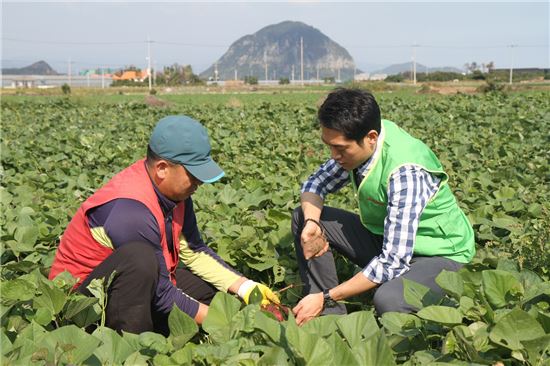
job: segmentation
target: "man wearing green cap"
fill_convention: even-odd
[[[119,173],[82,204],[63,235],[49,275],[51,279],[66,270],[78,279],[77,291],[90,295],[87,287],[93,279],[109,277],[114,270],[115,276],[108,290],[108,302],[106,312],[106,325],[116,330],[137,333],[152,331],[168,334],[167,317],[174,304],[201,324],[207,313],[208,306],[216,291],[227,291],[237,294],[247,303],[252,290],[257,287],[263,296],[262,303],[279,302],[277,296],[267,287],[246,278],[227,265],[216,253],[204,244],[198,230],[191,196],[202,183],[212,183],[222,178],[225,172],[211,159],[211,149],[206,129],[198,122],[186,116],[170,116],[159,120],[150,138],[146,159],[139,160]],[[185,265],[177,268],[180,261]]]

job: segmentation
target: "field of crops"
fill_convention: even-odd
[[[373,311],[369,294],[350,300],[348,316],[325,316],[298,328],[292,318],[280,323],[259,309],[257,304],[245,306],[235,297],[218,293],[200,330],[190,318],[175,308],[170,315],[170,338],[153,333],[120,334],[101,326],[106,293],[97,285],[92,299],[71,292],[73,281],[68,275],[51,282],[46,279],[61,233],[81,202],[112,176],[145,153],[148,136],[156,121],[165,115],[183,113],[202,121],[209,130],[215,158],[227,173],[217,184],[201,186],[194,197],[202,237],[226,260],[245,275],[279,289],[291,285],[295,287],[281,293],[283,302],[292,307],[300,297],[300,284],[290,230],[290,212],[298,205],[300,184],[330,153],[320,140],[315,122],[316,104],[320,96],[240,100],[239,95],[219,102],[193,101],[193,96],[171,97],[168,103],[147,104],[136,100],[113,103],[76,101],[70,98],[4,97],[1,104],[2,131],[1,142],[1,343],[2,365],[52,364],[138,364],[321,365],[413,365],[443,363],[548,365],[550,361],[550,92],[403,98],[382,93],[378,99],[384,116],[424,141],[436,152],[450,176],[450,185],[475,228],[478,253],[473,263],[457,273],[443,273],[437,280],[448,295],[443,298],[412,282],[405,284],[405,299],[420,309],[416,314],[389,313],[380,317]],[[327,204],[348,209],[354,208],[352,191],[348,188],[327,200]],[[358,269],[340,257],[336,261],[343,281]],[[100,324],[92,334],[83,331],[89,324]]]

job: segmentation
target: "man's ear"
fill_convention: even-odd
[[[365,139],[364,141],[372,145],[376,143],[378,139],[379,135],[377,131],[373,130],[370,130],[365,137]]]
[[[168,173],[168,168],[169,170],[170,165],[167,161],[163,160],[159,160],[155,162],[153,169],[153,171],[155,175],[158,179],[163,180],[167,177]]]

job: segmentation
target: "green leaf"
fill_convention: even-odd
[[[416,316],[412,314],[401,313],[397,312],[386,312],[380,317],[380,322],[385,329],[391,334],[396,334],[400,335],[404,337],[412,337],[421,334],[421,330],[422,324],[421,320]]]
[[[436,293],[426,286],[410,280],[403,278],[404,296],[405,302],[417,309],[420,309],[426,306],[435,305],[441,303],[442,297]]]
[[[258,361],[258,366],[267,366],[278,365],[282,366],[286,365],[290,365],[288,358],[288,356],[283,348],[276,346],[272,346],[274,347],[269,347]]]
[[[521,226],[520,222],[514,217],[506,215],[507,214],[501,214],[498,216],[495,214],[492,219],[493,226],[504,229],[514,232],[518,231]]]
[[[142,344],[141,346],[139,334],[136,334],[122,331],[122,338],[136,351],[138,351],[142,349]]]
[[[535,303],[542,300],[545,300],[550,303],[550,281],[545,281],[547,282],[538,283],[527,288],[525,296],[523,300],[524,303]]]
[[[1,355],[5,356],[6,355],[10,352],[11,352],[13,347],[12,343],[5,333],[3,329],[0,333],[0,340],[1,348],[0,346]]]
[[[32,250],[38,238],[39,232],[37,226],[33,225],[34,226],[20,226],[16,229],[15,233],[14,238],[19,244],[18,249],[19,252],[28,252]]]
[[[74,325],[69,325],[57,329],[49,333],[47,337],[50,339],[55,341],[59,348],[63,345],[73,345],[63,355],[61,361],[72,364],[79,364],[84,362],[93,354],[101,340],[89,334]]]
[[[385,335],[382,331],[377,331],[374,335],[352,348],[352,352],[356,355],[356,357],[362,365],[396,365],[392,349],[389,345]]]
[[[91,281],[87,288],[94,297],[97,298],[99,303],[102,304],[104,303],[106,296],[106,292],[104,286],[104,279],[102,278],[96,278]]]
[[[440,353],[434,350],[421,350],[423,351],[418,351],[413,354],[409,361],[409,365],[433,365],[436,359],[441,356]]]
[[[163,354],[169,352],[171,348],[165,337],[160,334],[148,331],[143,333],[139,334],[139,339],[140,343],[144,348],[152,350],[157,353],[161,353]]]
[[[36,311],[36,312],[33,318],[34,321],[41,325],[45,326],[49,324],[53,319],[53,315],[51,311],[47,308],[41,308]]]
[[[315,365],[330,364],[333,362],[333,353],[328,343],[321,337],[307,333],[296,325],[294,319],[287,321],[286,335],[287,341],[296,356],[307,364]]]
[[[252,290],[249,296],[248,300],[248,304],[253,304],[257,305],[261,304],[263,297],[262,293],[261,292],[258,287],[259,286],[255,286]]]
[[[98,327],[93,333],[94,336],[101,340],[101,345],[95,350],[94,355],[100,360],[102,364],[122,364],[135,350],[117,332],[107,327]]]
[[[97,298],[92,298],[96,302],[91,306],[87,307],[83,310],[72,316],[70,319],[73,322],[78,326],[83,328],[87,326],[97,322],[101,319],[102,311],[101,307],[97,302]]]
[[[16,279],[1,283],[1,289],[2,299],[6,300],[27,301],[35,297],[35,285],[25,280],[21,279]]]
[[[550,334],[545,334],[544,336],[530,340],[525,340],[521,342],[527,352],[528,360],[531,365],[545,365],[545,361],[547,364],[550,357]]]
[[[436,283],[448,294],[454,298],[454,299],[459,300],[462,295],[464,291],[464,286],[462,278],[458,273],[450,271],[444,270],[435,278]]]
[[[339,333],[333,332],[327,339],[327,343],[331,346],[333,351],[334,365],[344,365],[353,366],[355,365],[360,366],[361,364],[356,358],[354,354],[349,346],[338,334]]]
[[[55,287],[50,287],[50,285],[43,282],[39,283],[39,289],[43,293],[39,297],[35,298],[33,302],[33,307],[36,309],[45,308],[51,311],[51,313],[55,315],[59,313],[63,308],[67,300],[67,295],[61,290]]]
[[[169,338],[173,344],[174,348],[178,349],[182,347],[197,333],[199,329],[195,321],[188,315],[182,311],[176,306],[174,306],[168,317],[168,322],[170,330],[170,334]]]
[[[454,308],[443,306],[432,305],[424,308],[417,312],[417,316],[423,319],[448,326],[462,323],[462,315],[460,311]]]
[[[175,363],[179,365],[189,365],[193,363],[194,358],[194,354],[193,350],[197,347],[197,345],[193,343],[187,343],[182,349],[178,350],[171,355],[171,359],[174,360]]]
[[[153,359],[152,362],[153,365],[160,366],[173,366],[174,364],[174,360],[173,362],[172,358],[167,355],[163,354],[156,354]]]
[[[63,316],[67,319],[70,319],[86,309],[91,307],[97,303],[97,298],[95,298],[84,296],[78,296],[75,298],[73,298],[68,301],[66,309]]]
[[[223,189],[219,192],[218,197],[219,201],[227,205],[230,205],[236,203],[239,199],[238,192],[229,185],[225,185]]]
[[[327,315],[321,316],[313,319],[301,326],[303,330],[311,334],[315,334],[322,337],[326,337],[332,334],[337,331],[338,327],[336,322],[342,318],[342,315],[332,315]]]
[[[261,311],[259,305],[247,305],[237,313],[233,319],[233,332],[239,332],[250,333],[254,332],[256,320],[256,313]]]
[[[208,314],[203,323],[202,328],[217,340],[221,342],[229,340],[231,336],[231,325],[233,317],[237,314],[242,303],[234,297],[226,293],[218,292],[214,297],[209,307]]]
[[[124,362],[123,366],[147,366],[149,365],[148,361],[149,359],[148,357],[141,354],[137,351],[128,356],[128,357]]]
[[[337,320],[336,324],[341,333],[352,348],[361,343],[363,338],[367,338],[376,333],[379,329],[372,312],[360,311],[346,315]]]
[[[52,281],[57,288],[64,289],[62,288],[72,289],[75,284],[77,283],[77,279],[73,277],[71,273],[65,270],[57,275]]]
[[[500,308],[505,306],[512,300],[518,297],[518,294],[523,294],[523,288],[518,280],[513,275],[508,272],[497,270],[487,270],[482,272],[482,281],[483,291],[489,303],[495,308]]]
[[[263,332],[268,335],[270,339],[274,342],[279,343],[281,335],[281,324],[277,321],[266,315],[264,312],[259,311],[255,313],[255,329]]]
[[[542,327],[536,320],[523,310],[518,309],[514,309],[501,318],[490,332],[489,336],[492,341],[496,343],[512,350],[518,350],[523,349],[521,342],[524,341],[534,340],[545,335],[544,329]]]

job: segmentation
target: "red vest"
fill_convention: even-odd
[[[167,268],[170,273],[171,280],[175,285],[175,272],[179,258],[179,235],[183,227],[184,215],[184,202],[180,202],[174,209],[172,227],[174,250],[172,255],[167,246],[164,216],[151,180],[145,168],[145,160],[142,159],[117,174],[104,186],[96,192],[83,203],[69,224],[63,235],[48,277],[52,279],[60,273],[66,270],[79,279],[76,286],[80,285],[86,278],[92,270],[114,251],[98,243],[92,236],[88,223],[86,212],[91,209],[118,198],[132,199],[143,203],[153,214],[159,226],[161,237],[161,245]]]

